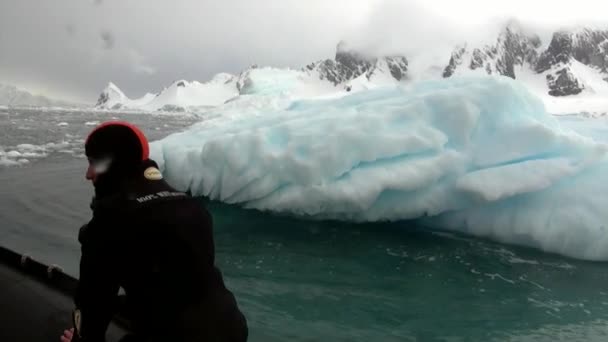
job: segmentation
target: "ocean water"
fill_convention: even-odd
[[[200,199],[202,205],[207,205],[214,218],[217,262],[249,321],[252,341],[608,341],[608,264],[581,261],[447,232],[427,231],[408,222],[385,224],[353,224],[337,222],[307,222],[288,217],[278,217]],[[19,165],[0,167],[0,241],[4,245],[47,262],[61,265],[69,273],[77,275],[79,249],[76,239],[77,230],[89,217],[88,204],[93,189],[83,180],[85,163],[80,144],[91,127],[87,122],[103,121],[115,116],[138,123],[154,139],[181,129],[198,119],[184,116],[150,116],[96,113],[16,111],[0,110],[0,145],[6,152],[21,144],[43,144],[68,140],[72,144],[62,149],[47,148],[42,156],[36,156]]]
[[[608,336],[608,326],[604,320],[608,317],[608,270],[604,264],[582,262],[523,248],[513,247],[444,232],[423,231],[406,223],[357,225],[334,222],[313,223],[275,217],[218,204],[210,204],[215,219],[219,262],[253,324],[253,335],[258,340],[335,341],[446,341],[605,340]]]

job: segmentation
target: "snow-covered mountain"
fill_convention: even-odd
[[[23,107],[73,107],[78,105],[66,102],[52,99],[41,95],[34,95],[27,91],[23,90],[11,85],[0,84],[0,105],[6,106]]]
[[[480,47],[471,47],[466,44],[455,49],[443,73],[443,77],[450,77],[456,74],[465,72],[478,70],[490,74],[498,74],[512,78],[516,78],[515,68],[529,66],[535,66],[538,59],[541,40],[537,35],[524,33],[514,24],[509,24],[505,28],[499,35],[494,44],[490,44]]]
[[[582,64],[593,71],[594,76],[599,76],[605,81],[608,80],[608,30],[600,30],[580,29],[573,31],[563,31],[555,33],[547,50],[542,53],[535,68],[537,73],[546,73],[547,82],[550,89],[549,93],[554,96],[563,96],[579,94],[587,89],[594,93],[608,86],[602,82],[598,85],[589,83],[589,77],[584,71],[578,70],[577,65]]]
[[[366,56],[359,52],[348,48],[346,42],[340,42],[337,47],[337,51],[334,59],[329,59],[308,65],[305,70],[312,75],[316,75],[322,80],[326,80],[336,85],[349,82],[363,76],[368,80],[373,82],[374,79],[380,77],[392,79],[399,81],[405,78],[408,68],[408,60],[403,56],[392,56],[374,57]]]
[[[125,105],[129,105],[132,101],[113,83],[111,81],[101,93],[97,102],[96,107],[100,108],[113,109],[119,109]]]
[[[359,89],[365,89],[379,85],[398,82],[406,78],[408,67],[408,60],[402,56],[369,57],[353,50],[347,50],[345,43],[339,43],[335,58],[313,63],[299,70],[252,66],[238,75],[222,73],[215,76],[211,81],[204,83],[182,80],[176,81],[155,95],[149,94],[135,100],[129,98],[112,82],[102,91],[96,105],[97,109],[139,109],[143,110],[180,111],[217,106],[239,95],[283,95],[297,97],[312,96],[338,92],[346,92]]]
[[[218,74],[211,81],[203,83],[183,80],[177,81],[156,94],[148,94],[138,99],[130,99],[111,82],[100,96],[96,107],[103,109],[126,109],[180,111],[218,106],[240,95],[280,95],[294,98],[337,94],[427,78],[481,75],[502,75],[521,81],[530,90],[543,99],[551,113],[594,112],[608,113],[608,30],[586,29],[563,30],[554,33],[550,41],[543,41],[539,35],[524,29],[515,21],[510,21],[492,42],[478,45],[464,43],[454,49],[450,56],[441,57],[445,64],[432,70],[433,76],[410,70],[409,60],[404,56],[373,56],[351,49],[343,42],[339,43],[334,58],[315,62],[300,69],[282,69],[252,66],[238,75]]]
[[[587,29],[563,30],[554,33],[550,42],[543,42],[536,34],[524,32],[517,24],[511,23],[505,27],[494,44],[490,44],[480,47],[473,47],[465,44],[455,49],[443,74],[444,77],[449,77],[477,72],[507,76],[522,81],[539,95],[557,97],[580,95],[590,97],[608,95],[608,30]],[[548,101],[555,102],[554,98]]]
[[[211,107],[219,105],[225,102],[226,100],[238,95],[235,83],[235,76],[223,73],[216,75],[210,82],[202,83],[196,81],[190,82],[184,80],[180,80],[173,83],[168,87],[164,89],[142,107],[145,109],[153,110],[155,109],[170,110],[172,106],[184,108],[195,107]]]
[[[525,31],[516,22],[510,22],[502,31],[494,43],[480,46],[461,45],[454,50],[448,64],[444,70],[443,77],[448,77],[473,74],[496,74],[513,78],[521,82],[530,90],[543,99],[549,111],[555,114],[585,112],[596,114],[608,113],[608,30],[581,28],[554,32],[550,41],[543,42],[538,35]]]
[[[114,84],[111,81],[106,88],[101,93],[95,108],[106,109],[135,109],[152,110],[175,111],[183,111],[189,107],[195,107],[216,106],[222,103],[231,97],[238,95],[236,88],[236,81],[234,75],[224,74],[218,74],[210,81],[206,83],[201,83],[196,81],[190,82],[183,80],[176,81],[158,93],[154,94],[148,93],[137,99],[130,99]]]

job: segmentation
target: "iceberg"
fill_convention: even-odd
[[[308,219],[329,219],[358,222],[415,220],[430,228],[458,231],[590,260],[608,260],[608,200],[605,195],[608,191],[608,145],[576,132],[547,112],[542,101],[518,82],[506,77],[488,76],[425,81],[403,85],[392,85],[329,97],[294,100],[283,106],[271,106],[267,96],[253,96],[218,107],[213,114],[188,129],[151,144],[152,156],[158,162],[168,181],[179,189],[227,203],[274,213],[293,215]]]

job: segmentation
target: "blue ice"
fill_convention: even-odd
[[[266,97],[254,95],[241,102],[237,101],[183,132],[168,137],[152,145],[153,157],[159,162],[167,180],[178,188],[221,201],[269,212],[294,215],[310,219],[333,219],[358,222],[417,220],[429,227],[458,231],[590,260],[608,260],[608,178],[607,145],[569,128],[567,123],[547,114],[541,101],[512,79],[499,77],[427,81],[406,86],[378,88],[336,98],[298,100],[277,110]]]

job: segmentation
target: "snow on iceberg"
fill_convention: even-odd
[[[318,96],[336,93],[340,89],[330,83],[320,80],[319,75],[314,73],[306,73],[299,70],[287,69],[281,69],[269,67],[260,68],[256,67],[247,70],[240,75],[237,82],[237,87],[240,95],[275,96],[289,97],[294,99]]]
[[[283,110],[270,110],[241,108],[239,116],[232,107],[228,116],[218,115],[152,145],[153,156],[160,164],[168,180],[178,188],[225,202],[266,211],[289,214],[316,219],[334,219],[360,222],[415,219],[436,228],[457,230],[585,259],[608,260],[607,205],[608,178],[607,146],[571,131],[546,112],[543,103],[516,81],[501,76],[430,81],[404,86],[378,88],[332,99],[316,99],[296,101]]]

